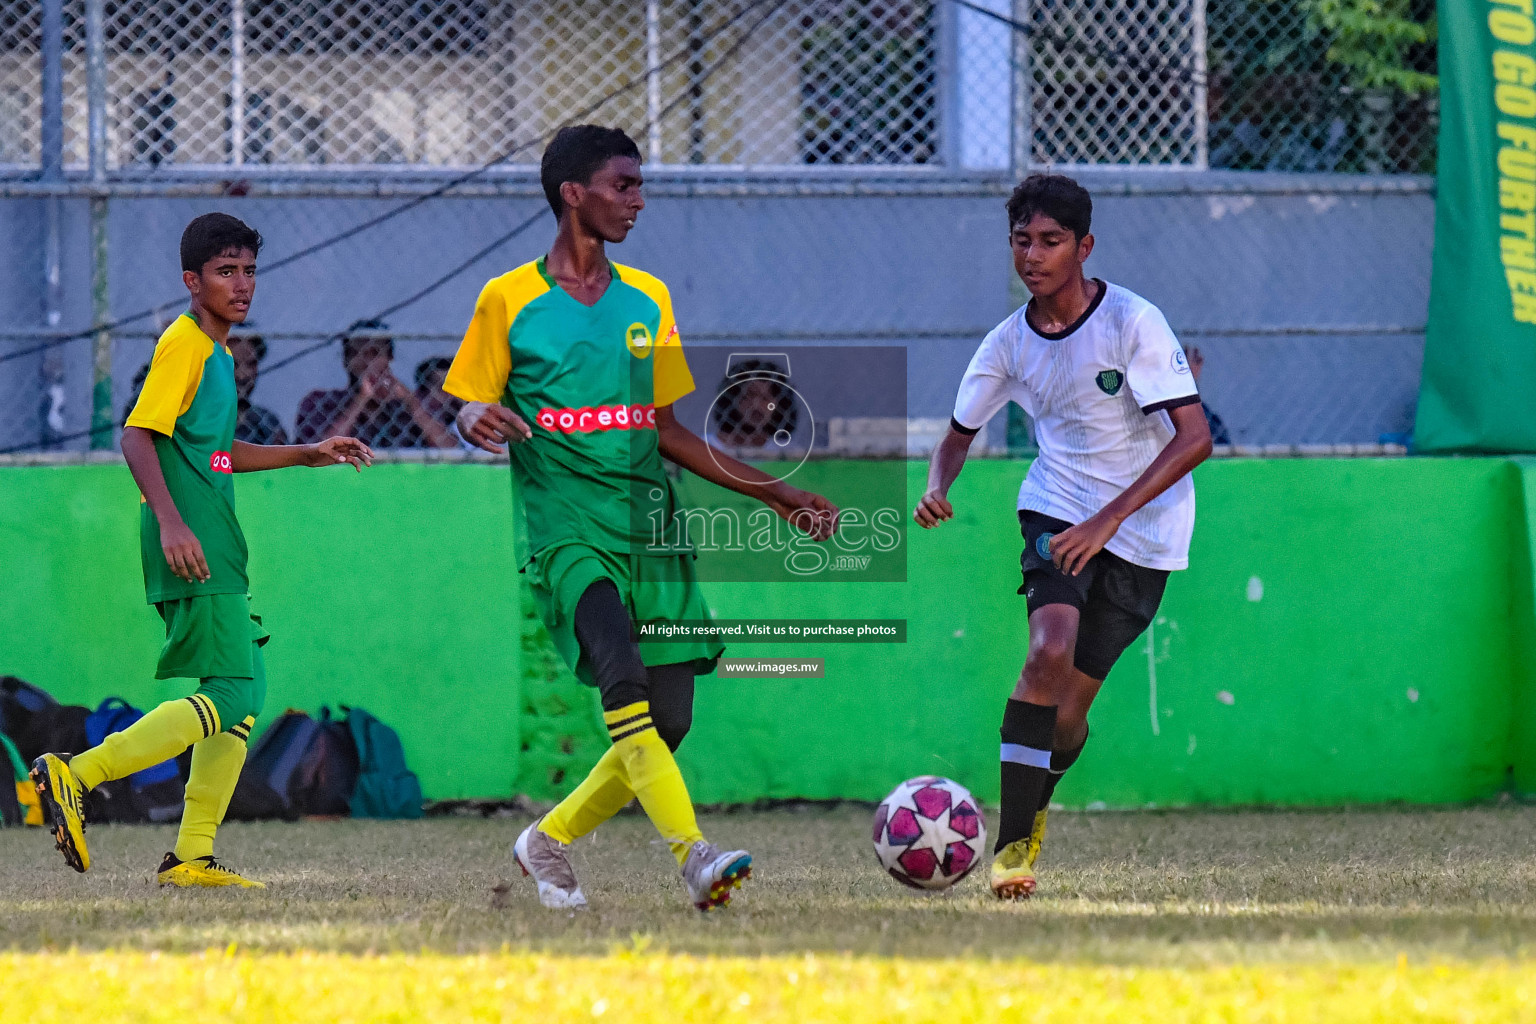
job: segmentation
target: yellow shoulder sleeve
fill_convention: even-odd
[[[529,263],[487,283],[480,294],[470,323],[445,380],[444,391],[467,401],[497,403],[501,401],[511,370],[510,329],[519,311],[530,301],[548,290],[535,265]]]
[[[626,266],[616,265],[622,280],[643,292],[655,302],[660,310],[653,369],[654,405],[658,407],[668,406],[695,390],[695,383],[686,359],[675,319],[669,291],[663,282],[652,275]]]
[[[125,425],[144,428],[168,436],[173,433],[176,420],[189,409],[196,395],[207,359],[213,352],[214,343],[190,317],[184,315],[177,318],[161,336],[157,343],[142,391]]]

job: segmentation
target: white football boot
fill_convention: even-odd
[[[751,855],[741,850],[722,852],[713,844],[701,840],[693,844],[682,867],[681,871],[691,902],[701,911],[724,907],[729,903],[733,889],[738,889],[751,874]]]
[[[535,880],[540,901],[543,906],[553,909],[579,909],[587,907],[587,901],[577,880],[567,852],[569,846],[538,830],[542,817],[523,830],[514,846],[514,856],[522,872]]]

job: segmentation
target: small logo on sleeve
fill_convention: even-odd
[[[1097,385],[1106,395],[1115,396],[1121,389],[1125,380],[1123,375],[1119,370],[1110,369],[1099,372],[1095,378]]]
[[[230,452],[220,451],[214,451],[210,458],[210,470],[215,473],[232,474],[232,458]]]
[[[1190,370],[1185,353],[1181,348],[1176,347],[1172,354],[1170,362],[1173,372],[1179,374],[1189,374]]]

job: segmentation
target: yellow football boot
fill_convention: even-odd
[[[85,829],[85,789],[71,770],[65,757],[46,752],[34,761],[30,772],[45,819],[67,864],[78,872],[88,871],[90,864],[89,851],[83,834]]]
[[[258,889],[267,887],[264,882],[246,878],[219,863],[211,855],[183,862],[176,858],[173,853],[167,853],[157,872],[157,880],[160,886],[173,886],[185,888],[210,887],[236,887]]]
[[[1035,891],[1036,881],[1033,869],[1040,852],[1046,828],[1047,810],[1041,809],[1035,816],[1031,833],[1028,837],[1009,844],[996,854],[991,869],[990,885],[994,895],[1001,899],[1026,899]]]

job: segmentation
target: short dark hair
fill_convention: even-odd
[[[384,333],[376,333],[362,332],[347,335],[342,342],[344,360],[361,345],[372,343],[381,345],[393,360],[394,349],[392,337]]]
[[[186,226],[179,244],[182,270],[200,273],[207,262],[221,255],[248,249],[258,255],[264,240],[257,231],[231,215],[215,212],[196,217]]]
[[[1010,230],[1020,223],[1025,223],[1037,213],[1051,217],[1080,240],[1090,232],[1092,213],[1092,200],[1088,191],[1071,178],[1054,174],[1035,174],[1027,177],[1014,189],[1007,203]]]
[[[560,186],[567,181],[588,185],[593,176],[607,161],[616,157],[627,157],[640,160],[640,152],[635,142],[621,129],[588,124],[563,127],[546,148],[541,159],[541,182],[547,199],[557,218],[563,214],[565,207],[560,194]]]
[[[416,366],[414,373],[414,379],[419,389],[423,390],[427,388],[427,379],[430,374],[439,370],[446,374],[452,366],[452,359],[444,356],[438,356],[425,359]]]
[[[263,336],[258,334],[238,334],[230,336],[228,340],[231,345],[238,342],[242,342],[251,346],[258,363],[265,360],[268,352],[268,348]]]

